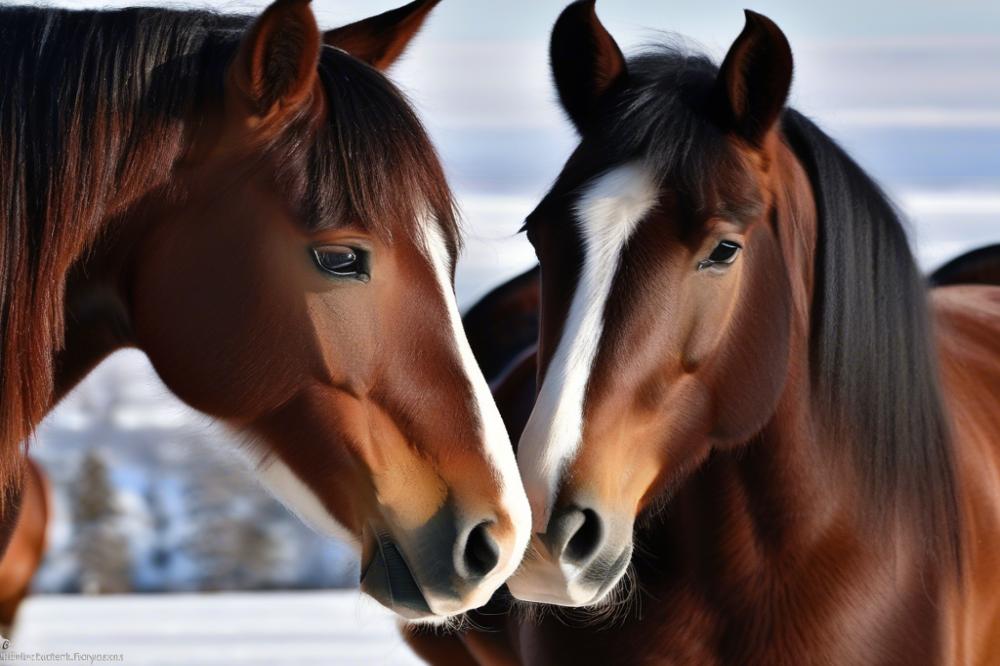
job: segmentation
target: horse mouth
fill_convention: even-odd
[[[598,559],[582,569],[569,574],[555,562],[546,558],[536,558],[527,562],[506,584],[515,598],[528,602],[574,608],[600,606],[608,594],[620,583],[631,561],[633,548],[630,543],[614,556]]]
[[[380,535],[377,540],[376,553],[361,573],[360,582],[362,590],[388,608],[406,619],[414,620],[434,616],[404,557],[394,543],[385,536]]]
[[[611,589],[620,584],[624,573],[631,561],[632,551],[632,547],[628,546],[610,565],[606,567],[604,576],[599,578],[592,574],[585,574],[585,577],[594,579],[599,585],[589,605],[599,604],[610,591]]]

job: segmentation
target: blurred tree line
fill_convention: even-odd
[[[159,383],[143,354],[124,352],[114,355],[60,403],[36,434],[31,454],[47,471],[55,498],[47,557],[35,581],[36,591],[105,594],[133,591],[146,592],[250,589],[307,589],[357,586],[357,563],[350,547],[313,533],[262,489],[232,452],[241,445],[230,432],[179,404]]]
[[[307,528],[265,493],[244,473],[216,465],[189,467],[181,504],[172,507],[161,487],[153,479],[141,498],[145,537],[136,539],[136,530],[113,479],[111,466],[101,448],[88,449],[67,492],[72,516],[68,554],[74,561],[74,572],[67,577],[61,591],[89,594],[114,594],[182,589],[202,591],[248,590],[353,586],[355,576],[348,563],[303,552],[301,531]]]

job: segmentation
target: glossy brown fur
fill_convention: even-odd
[[[935,289],[931,295],[943,384],[955,430],[957,471],[962,485],[963,577],[958,585],[953,572],[904,551],[895,564],[887,564],[882,541],[890,536],[863,530],[847,516],[857,511],[826,470],[811,469],[817,454],[803,447],[798,433],[808,431],[793,380],[775,417],[760,436],[769,447],[716,455],[675,491],[667,508],[642,526],[643,546],[633,560],[638,586],[629,602],[609,620],[586,621],[587,613],[573,614],[556,609],[533,614],[501,600],[499,608],[469,616],[476,627],[455,636],[420,635],[420,654],[434,664],[454,663],[434,656],[455,650],[484,666],[516,664],[899,664],[904,663],[991,664],[1000,651],[1000,550],[996,546],[1000,530],[1000,415],[994,396],[1000,395],[1000,287],[956,286]],[[515,373],[495,388],[503,416],[523,424],[525,414],[518,395],[535,384],[531,374]],[[801,372],[805,359],[792,364],[791,377]]]
[[[7,548],[0,560],[0,634],[9,637],[11,628],[14,624],[18,608],[28,593],[34,575],[40,566],[44,557],[51,502],[50,497],[51,492],[46,476],[38,464],[29,459],[26,468],[19,516]]]
[[[878,283],[890,298],[925,297],[896,221],[876,229],[888,209],[882,196],[839,156],[845,182],[821,179],[807,160],[806,122],[789,110],[782,126],[760,121],[781,110],[765,93],[743,121],[720,113],[735,160],[712,160],[707,200],[731,204],[749,192],[751,205],[718,216],[743,221],[741,261],[710,287],[697,287],[690,267],[711,250],[696,216],[719,207],[693,208],[674,194],[689,192],[683,180],[665,181],[663,197],[633,238],[605,316],[606,328],[586,398],[584,427],[579,453],[567,465],[554,504],[587,498],[608,517],[635,518],[632,573],[620,595],[591,610],[550,608],[528,613],[499,599],[501,610],[472,614],[473,629],[452,638],[483,664],[994,664],[1000,657],[1000,337],[1000,287],[955,285],[929,292],[929,359],[921,355],[923,329],[891,331],[901,348],[882,348],[865,362],[928,364],[911,376],[901,365],[886,381],[910,383],[881,425],[897,417],[935,427],[935,409],[945,416],[944,433],[904,430],[878,435],[853,424],[829,423],[830,413],[864,418],[864,405],[836,410],[817,397],[827,392],[849,402],[816,368],[846,349],[817,350],[824,314],[837,280],[823,274],[840,263],[845,272],[901,266],[900,275]],[[554,208],[544,204],[529,227],[542,264],[541,375],[551,356],[573,287],[566,257],[553,259],[566,244]],[[828,254],[841,243],[864,248],[863,241],[833,239],[852,221],[820,206],[822,187],[869,192],[856,206],[878,212],[860,232],[884,233],[879,248],[894,247],[898,254],[861,254],[856,258]],[[752,84],[782,60],[780,31],[768,20],[750,13],[744,34],[729,54]],[[892,310],[866,289],[842,295],[873,318]],[[867,464],[852,447],[878,443],[883,435],[892,466],[873,454]],[[573,5],[594,30],[593,2]],[[863,376],[868,369],[847,361],[838,369]],[[752,86],[723,86],[730,100]],[[518,387],[501,386],[498,395],[518,395]],[[926,446],[917,460],[904,457],[917,446]],[[562,290],[546,285],[554,272]],[[789,80],[790,70],[769,80]],[[563,176],[572,180],[573,159]]]

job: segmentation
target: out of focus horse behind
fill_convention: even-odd
[[[933,272],[929,277],[930,284],[934,287],[959,284],[984,284],[1000,286],[1000,242],[969,251],[948,262]]]
[[[47,479],[39,464],[28,458],[24,471],[23,490],[19,515],[7,549],[0,561],[0,634],[8,636],[21,603],[28,594],[32,580],[42,562],[47,543],[47,530],[50,513],[50,487]]]

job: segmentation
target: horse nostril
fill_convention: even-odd
[[[499,547],[490,534],[488,529],[491,523],[483,521],[470,531],[464,548],[462,568],[468,578],[482,578],[489,574],[498,565],[500,553]]]
[[[579,562],[590,559],[596,552],[601,542],[602,532],[600,517],[592,510],[584,508],[583,513],[584,521],[570,539],[564,550],[564,559]]]
[[[564,562],[581,565],[588,561],[598,552],[603,540],[603,531],[602,522],[598,514],[590,509],[580,509],[576,507],[567,507],[553,515],[547,530],[547,536],[554,555]]]

